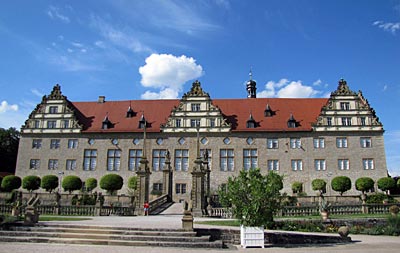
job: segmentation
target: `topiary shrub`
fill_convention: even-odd
[[[128,188],[135,191],[136,189],[137,191],[137,177],[135,176],[133,176],[129,178],[128,181]]]
[[[349,177],[345,176],[339,176],[332,179],[331,184],[333,190],[339,192],[342,197],[343,193],[351,189],[351,180]]]
[[[108,175],[104,175],[100,180],[100,188],[106,190],[108,193],[113,194],[114,194],[114,192],[119,190],[122,188],[123,184],[123,179],[120,175],[116,174],[106,174]]]
[[[366,201],[366,203],[370,204],[374,204],[376,203],[381,204],[385,202],[386,203],[396,203],[396,200],[391,196],[389,196],[385,194],[380,192],[380,193],[371,194],[367,196]]]
[[[19,189],[21,186],[21,178],[17,176],[13,175],[9,175],[4,177],[1,183],[1,188],[6,192],[10,192],[13,190]]]
[[[319,191],[319,192],[321,196],[325,191],[326,193],[326,184],[327,184],[325,180],[321,179],[314,179],[311,184],[312,184],[312,189],[315,191]]]
[[[40,187],[41,180],[40,177],[33,175],[29,175],[31,176],[25,176],[22,181],[22,188],[28,190],[29,192],[33,192],[35,190],[39,189]]]
[[[93,178],[88,178],[87,180],[86,178],[85,185],[86,187],[89,192],[93,190],[97,187],[97,179]]]
[[[387,194],[388,194],[389,190],[391,190],[395,188],[396,187],[396,183],[394,179],[390,177],[386,177],[378,179],[377,184],[378,188],[383,191]]]
[[[303,190],[303,184],[302,182],[298,182],[296,181],[292,183],[292,192],[295,193],[301,193]]]
[[[69,191],[67,192],[71,193],[76,190],[80,190],[82,187],[82,181],[78,176],[72,175],[71,175],[64,177],[64,178],[62,182],[62,189],[63,187],[64,191]]]
[[[362,192],[363,195],[364,193],[368,191],[374,189],[374,180],[368,177],[361,177],[356,180],[355,185],[357,190]]]
[[[41,188],[46,190],[46,191],[51,193],[54,190],[59,186],[59,180],[57,176],[53,175],[46,175],[42,177],[41,184]]]

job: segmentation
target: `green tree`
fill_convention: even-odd
[[[100,180],[100,188],[105,190],[111,194],[114,194],[114,192],[121,189],[123,185],[123,179],[120,175],[116,174],[106,174],[108,175],[104,175]]]
[[[28,175],[30,176],[25,176],[22,181],[22,188],[27,190],[30,192],[31,192],[40,188],[40,185],[41,181],[40,177],[33,175]]]
[[[133,176],[129,178],[128,181],[128,188],[135,191],[136,189],[137,191],[137,177],[135,176]]]
[[[295,193],[301,193],[303,190],[303,183],[301,182],[296,181],[292,183],[292,192]]]
[[[57,176],[53,175],[46,175],[42,177],[41,184],[41,188],[46,190],[47,191],[51,193],[51,192],[59,186],[59,180]]]
[[[395,188],[396,187],[396,183],[394,179],[390,177],[386,177],[378,179],[377,184],[378,188],[383,191],[388,195],[389,190],[391,190]]]
[[[72,175],[71,175],[64,177],[64,178],[62,182],[62,189],[63,187],[64,191],[69,191],[67,192],[72,193],[72,191],[78,190],[82,188],[82,181],[78,176]]]
[[[327,184],[325,180],[321,179],[314,179],[311,184],[312,184],[312,189],[315,191],[319,191],[320,195],[322,195],[326,190],[326,184]]]
[[[345,176],[339,176],[332,179],[331,184],[333,190],[339,192],[342,197],[343,193],[351,189],[351,180],[349,177]]]
[[[368,177],[361,177],[356,180],[355,185],[357,190],[362,192],[362,194],[366,194],[364,193],[366,192],[373,189],[375,183],[373,179]]]
[[[14,173],[16,165],[20,135],[19,130],[18,132],[15,128],[3,129],[5,128],[0,128],[0,155],[1,167],[2,171],[7,172]]]
[[[11,192],[12,190],[19,189],[21,186],[21,178],[17,176],[13,175],[9,175],[4,177],[1,184],[1,188],[6,192]]]
[[[86,178],[85,185],[88,191],[90,191],[94,190],[97,186],[97,179],[93,178],[88,178],[87,180]]]
[[[247,226],[265,226],[269,227],[273,222],[273,215],[281,206],[282,196],[280,191],[283,187],[283,176],[280,175],[271,171],[266,175],[262,175],[259,169],[254,169],[246,171],[242,170],[238,176],[233,178],[229,178],[225,189],[221,189],[219,192],[219,196],[221,204],[226,207],[232,207],[234,216],[239,220],[242,225]]]

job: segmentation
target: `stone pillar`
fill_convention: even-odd
[[[192,208],[193,216],[198,217],[203,215],[203,211],[205,208],[205,188],[204,186],[205,172],[203,169],[202,162],[201,158],[197,158],[195,161],[195,165],[192,172],[191,171],[192,177],[192,185],[191,196]]]
[[[138,215],[144,215],[144,211],[143,208],[145,202],[149,202],[149,187],[150,175],[151,173],[148,166],[148,161],[146,157],[142,157],[140,161],[140,164],[139,169],[136,173],[138,178],[137,185],[136,209]]]
[[[173,175],[170,158],[170,154],[168,150],[165,159],[165,161],[163,169],[163,189],[162,193],[163,195],[167,194],[170,201],[171,199],[172,201],[173,187]]]

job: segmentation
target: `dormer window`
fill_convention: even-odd
[[[143,129],[146,127],[147,127],[147,122],[143,114],[142,113],[141,120],[140,118],[138,128]]]
[[[264,116],[267,117],[271,117],[275,115],[276,114],[275,111],[273,111],[269,105],[268,103],[266,106],[266,109],[264,111]]]
[[[249,128],[256,128],[256,122],[253,117],[251,113],[250,116],[246,123],[246,127]]]
[[[102,122],[102,129],[105,129],[103,130],[109,129],[112,125],[111,121],[109,119],[107,114],[106,116]]]
[[[295,127],[299,126],[299,124],[295,119],[293,115],[294,114],[291,114],[289,119],[287,123],[288,128],[297,128]]]
[[[136,116],[136,114],[131,107],[130,105],[127,111],[126,116],[127,118],[131,118]]]

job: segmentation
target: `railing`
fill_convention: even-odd
[[[149,214],[151,214],[163,205],[171,201],[168,194],[164,194],[166,195],[161,195],[161,196],[149,202]]]
[[[389,206],[396,205],[400,207],[400,203],[397,204],[377,204],[355,205],[335,205],[331,206],[329,210],[330,214],[339,215],[362,214],[365,209],[365,213],[374,214],[389,214]],[[284,206],[277,214],[277,216],[284,217],[291,217],[319,215],[320,211],[318,206]],[[232,210],[229,208],[211,208],[209,216],[212,217],[228,218],[232,218]]]

